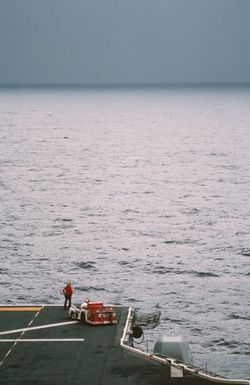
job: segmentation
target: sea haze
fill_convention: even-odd
[[[189,340],[195,364],[229,377],[250,379],[249,364],[249,319],[250,206],[249,201],[250,177],[250,89],[242,87],[156,88],[126,89],[114,88],[0,89],[0,274],[2,303],[62,303],[62,287],[69,278],[75,287],[74,302],[78,303],[87,298],[136,307],[142,312],[161,309],[161,325],[146,334],[147,345],[151,350],[157,338],[163,334],[182,334]]]

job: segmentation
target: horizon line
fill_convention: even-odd
[[[0,83],[0,88],[159,88],[182,87],[245,87],[250,87],[250,82],[167,82],[165,83]]]

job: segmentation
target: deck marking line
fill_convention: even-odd
[[[40,307],[30,306],[31,307],[27,306],[9,306],[10,307],[6,306],[2,307],[0,305],[0,311],[6,312],[23,311],[27,312],[28,311],[36,312],[42,309],[41,305]]]
[[[38,311],[28,325],[29,328],[31,325],[37,317],[40,312],[44,307],[41,307],[39,311],[38,309]]]
[[[41,307],[34,316],[31,320],[28,325],[29,328],[34,321],[40,312],[43,308],[44,307]],[[21,339],[25,332],[25,330],[23,330],[20,336],[17,340],[17,343],[19,339]]]
[[[18,340],[16,340],[13,344],[12,346],[6,354],[2,359],[0,362],[0,368],[4,362],[9,355],[13,350],[16,345]],[[30,322],[29,325],[32,324],[32,323],[36,317],[37,317],[40,312],[44,307],[43,305],[42,307],[38,307],[37,310],[38,310],[34,317],[33,318]],[[20,339],[24,333],[23,329],[22,332],[19,338]]]
[[[3,343],[10,342],[18,342],[16,343],[25,342],[83,342],[84,340],[84,338],[68,338],[56,339],[52,338],[50,339],[14,339],[0,339],[0,343],[3,342]]]
[[[0,332],[0,335],[15,334],[15,333],[31,331],[36,330],[49,328],[56,327],[73,324],[79,323],[79,321],[69,321],[67,322],[63,322],[51,324],[44,325],[32,327],[25,328],[19,329],[11,330]]]

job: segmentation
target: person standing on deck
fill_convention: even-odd
[[[69,309],[71,306],[71,299],[73,292],[73,288],[71,282],[67,282],[67,285],[64,287],[63,292],[65,297],[64,308],[65,309]]]

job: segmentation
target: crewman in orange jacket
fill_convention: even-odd
[[[71,306],[71,299],[73,292],[73,288],[71,282],[67,282],[67,285],[64,287],[63,292],[65,297],[64,308],[65,309],[69,309]]]

